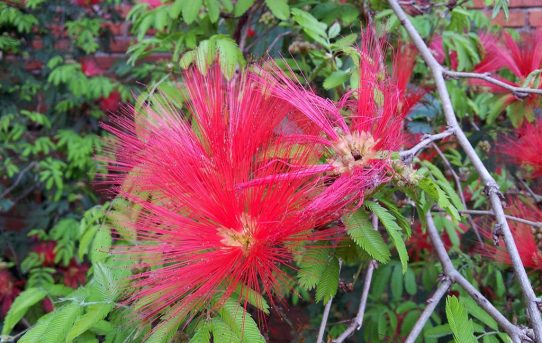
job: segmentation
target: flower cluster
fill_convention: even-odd
[[[515,221],[509,220],[509,224],[521,259],[525,267],[535,270],[542,270],[542,232],[541,228],[532,226],[528,224]],[[513,199],[507,211],[507,214],[515,217],[526,218],[535,222],[542,222],[542,211],[535,205],[529,204],[524,202],[519,199]],[[481,252],[482,254],[502,263],[510,265],[511,261],[507,251],[504,247],[504,243],[501,238],[497,246],[492,242],[487,244]],[[493,241],[493,236],[490,230],[483,230],[482,233],[489,241]]]
[[[535,178],[541,176],[542,176],[542,155],[540,152],[540,148],[542,145],[542,119],[538,119],[533,123],[526,123],[517,131],[517,139],[510,139],[502,145],[502,151],[512,159],[512,161],[521,166],[526,167],[531,177]]]
[[[135,304],[143,318],[153,320],[161,316],[165,321],[174,317],[189,319],[206,309],[211,310],[233,295],[246,304],[251,289],[272,299],[282,287],[288,287],[293,255],[299,248],[310,249],[321,246],[310,242],[338,240],[341,233],[336,222],[344,212],[362,203],[365,193],[391,179],[394,165],[390,154],[401,147],[403,118],[424,93],[406,89],[415,58],[407,47],[396,57],[395,70],[390,74],[385,70],[383,46],[370,30],[363,34],[359,55],[359,88],[337,103],[320,97],[278,71],[240,72],[231,80],[226,80],[216,65],[203,75],[194,68],[184,73],[181,100],[168,102],[152,99],[135,113],[115,116],[104,127],[116,137],[105,160],[110,171],[108,179],[118,193],[141,208],[139,216],[125,226],[136,228],[138,245],[118,248],[118,253],[128,255],[149,267],[135,274],[131,284],[135,290],[127,301]]]

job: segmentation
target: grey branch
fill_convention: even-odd
[[[506,247],[511,259],[512,265],[523,294],[530,320],[537,342],[542,343],[542,318],[539,310],[536,296],[522,262],[511,231],[506,220],[501,200],[498,186],[478,155],[458,123],[446,85],[444,75],[451,76],[437,61],[426,44],[396,0],[388,0],[390,6],[410,36],[422,57],[432,72],[443,108],[444,113],[448,126],[453,129],[458,142],[478,173],[486,188],[489,199],[494,212],[497,223],[502,229],[503,236]]]
[[[333,341],[335,343],[339,343],[343,342],[355,332],[361,328],[367,303],[368,296],[371,286],[373,273],[377,265],[377,261],[373,260],[369,263],[365,277],[364,283],[359,306],[358,311],[355,318],[351,322],[347,328],[338,338]],[[377,216],[373,214],[372,219],[373,230],[378,230],[378,220]]]
[[[424,136],[420,142],[413,147],[407,150],[400,152],[400,156],[402,160],[406,163],[411,163],[414,157],[419,153],[429,146],[434,142],[445,138],[450,136],[454,134],[454,128],[449,128],[444,131],[437,134]]]
[[[518,217],[509,215],[505,215],[505,217],[509,220],[529,225],[533,227],[542,228],[542,222],[539,222],[533,221]],[[494,216],[493,212],[489,210],[461,210],[460,213],[476,215],[487,215]]]
[[[443,74],[451,78],[463,78],[480,79],[492,84],[496,85],[509,91],[519,97],[525,97],[529,94],[537,94],[542,95],[542,89],[529,88],[525,87],[517,87],[506,83],[490,76],[490,73],[461,72],[457,71],[453,71],[446,69],[442,68]]]
[[[324,341],[324,335],[331,307],[333,301],[333,297],[326,303],[321,323],[319,330],[317,339],[317,343],[323,343]],[[340,275],[341,265],[342,267],[342,262],[343,261],[339,260],[339,273]]]
[[[427,226],[427,230],[433,246],[446,276],[453,282],[458,283],[475,301],[483,309],[505,330],[514,342],[530,341],[530,338],[518,327],[513,324],[488,301],[474,286],[457,271],[448,255],[445,247],[435,226],[431,213],[427,213],[426,216]]]
[[[450,278],[446,277],[441,283],[431,298],[426,301],[427,305],[412,329],[405,341],[405,343],[414,343],[422,331],[426,323],[429,319],[438,304],[444,295],[445,295],[452,283]]]

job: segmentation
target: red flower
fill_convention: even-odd
[[[421,224],[418,223],[414,228],[411,236],[406,243],[409,257],[414,261],[420,261],[424,259],[425,254],[429,254],[433,252],[433,246],[427,232],[423,232],[422,229]],[[441,238],[447,250],[452,246],[451,240],[446,232],[441,232]]]
[[[230,81],[225,81],[218,67],[214,67],[204,76],[195,70],[186,72],[184,79],[187,113],[174,112],[173,105],[163,107],[157,112],[149,107],[137,116],[137,124],[130,117],[114,117],[115,126],[103,125],[117,137],[116,159],[111,161],[113,172],[109,180],[119,186],[129,172],[133,177],[130,191],[124,188],[121,194],[144,209],[134,223],[140,244],[119,249],[119,253],[141,258],[153,268],[135,274],[132,285],[136,290],[128,301],[137,303],[143,318],[154,319],[162,313],[168,318],[179,316],[190,319],[202,309],[211,307],[216,300],[228,298],[239,286],[241,302],[247,302],[246,286],[270,297],[290,280],[284,268],[291,266],[291,251],[304,241],[330,237],[336,230],[322,230],[313,232],[313,228],[328,223],[334,213],[333,208],[317,206],[311,201],[320,189],[319,179],[312,177],[276,177],[272,184],[239,189],[238,185],[257,177],[267,177],[284,173],[295,165],[306,163],[315,156],[312,150],[294,147],[277,135],[276,128],[290,110],[290,106],[262,89],[253,77],[242,74]]]
[[[102,111],[108,113],[115,112],[119,109],[121,102],[121,96],[119,92],[117,91],[112,91],[109,95],[109,96],[105,98],[101,98],[99,101],[99,106]]]
[[[54,251],[56,246],[56,242],[52,241],[41,241],[34,245],[32,250],[39,255],[43,266],[55,266],[55,253]]]
[[[510,85],[518,87],[541,87],[535,83],[535,77],[528,81],[528,76],[534,71],[540,68],[542,64],[542,30],[538,30],[530,33],[523,33],[519,44],[506,32],[503,33],[503,42],[501,45],[498,39],[489,34],[480,34],[482,46],[484,51],[484,58],[475,68],[475,72],[495,72],[504,69],[508,69],[516,76],[516,80],[511,81],[500,76],[494,76],[499,80]],[[524,113],[520,120],[516,124],[521,125],[523,118],[530,118],[534,117],[534,110],[540,105],[540,98],[535,94],[530,94],[523,99],[519,99],[507,90],[499,86],[487,82],[483,80],[473,80],[469,82],[474,85],[480,85],[490,89],[493,93],[504,93],[500,101],[503,109],[512,104],[521,101],[521,108],[514,109],[515,111]]]
[[[98,66],[94,60],[90,59],[85,59],[81,61],[81,67],[83,74],[87,76],[88,77],[90,77],[103,74],[104,71]]]
[[[76,288],[80,285],[84,284],[86,281],[86,275],[89,268],[87,264],[84,263],[80,264],[76,262],[76,261],[72,259],[67,267],[63,268],[61,271],[64,277],[64,284],[69,287]]]
[[[542,253],[541,249],[542,245],[541,236],[542,238],[542,232],[539,228],[535,228],[529,225],[509,220],[508,223],[510,226],[515,243],[524,266],[531,269],[542,270]],[[527,204],[518,199],[512,199],[510,206],[507,210],[507,214],[529,220],[542,222],[542,211],[537,206],[533,205]],[[488,242],[483,250],[479,251],[482,255],[487,256],[505,264],[511,264],[510,258],[504,246],[504,243],[501,237],[498,246]],[[481,232],[488,240],[492,241],[493,237],[491,230],[482,230]]]
[[[15,281],[8,269],[0,269],[0,314],[4,316],[6,315],[13,302],[14,299],[19,295],[20,291],[19,286],[20,282]]]
[[[542,143],[542,119],[538,119],[534,124],[528,123],[524,124],[517,132],[518,139],[514,140],[510,139],[505,143],[501,145],[502,152],[509,156],[511,160],[519,165],[527,166],[531,171],[530,176],[534,178],[542,176],[542,155],[541,151]]]
[[[442,36],[436,34],[432,39],[429,46],[435,58],[440,64],[444,64],[446,60],[446,54],[444,48],[443,40]],[[450,68],[455,71],[458,67],[458,61],[457,52],[453,51],[449,52],[450,62]]]
[[[407,85],[415,60],[415,54],[405,45],[395,57],[394,70],[390,76],[385,69],[383,47],[385,42],[379,42],[370,28],[362,33],[362,45],[359,49],[360,56],[358,89],[345,95],[338,105],[326,99],[321,98],[311,91],[305,89],[290,79],[276,67],[270,74],[266,74],[262,77],[274,83],[273,94],[277,97],[290,103],[297,111],[290,117],[289,138],[299,144],[312,147],[319,146],[326,163],[315,165],[303,166],[292,172],[302,177],[311,174],[326,173],[328,186],[319,198],[322,203],[349,203],[362,200],[366,191],[390,180],[391,163],[390,158],[392,151],[398,151],[402,144],[403,120],[415,103],[423,96],[423,92],[407,90]],[[348,119],[344,119],[341,109],[352,113]],[[253,180],[252,185],[268,181],[267,180]]]
[[[150,7],[148,8],[153,9],[162,6],[163,4],[161,0],[139,0],[140,3],[145,3]]]

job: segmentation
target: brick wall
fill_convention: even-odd
[[[509,6],[510,12],[508,20],[506,20],[502,12],[494,19],[492,21],[496,24],[507,27],[525,30],[531,30],[539,28],[542,28],[542,0],[510,0]],[[486,9],[488,16],[491,16],[491,9],[486,7],[483,0],[474,0],[474,8]]]

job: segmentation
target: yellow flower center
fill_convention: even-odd
[[[232,228],[221,227],[217,229],[217,232],[220,237],[222,237],[221,242],[224,246],[229,247],[237,247],[241,249],[246,256],[254,244],[254,235],[256,224],[254,220],[249,217],[247,213],[243,213],[240,218],[242,228],[240,231]]]
[[[366,132],[353,132],[355,133],[344,135],[340,135],[340,138],[333,146],[334,157],[328,160],[335,168],[336,173],[341,174],[350,171],[356,167],[364,166],[372,159],[378,158],[378,153],[375,149],[376,141],[370,133]]]

